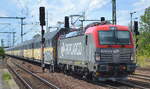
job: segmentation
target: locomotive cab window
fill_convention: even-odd
[[[130,44],[130,35],[129,31],[120,31],[114,30],[116,31],[101,31],[97,32],[99,33],[99,43],[102,45],[126,45]]]
[[[130,44],[130,35],[129,31],[117,31],[116,37],[117,39],[117,43],[122,44]]]
[[[99,31],[99,34],[100,44],[104,45],[107,44],[115,44],[114,41],[115,43],[114,39],[113,35],[114,37],[113,31]]]

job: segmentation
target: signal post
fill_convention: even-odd
[[[45,26],[45,7],[40,7],[39,10],[40,14],[40,18],[38,19],[40,19],[41,31],[41,60],[42,58],[41,64],[43,72],[44,72],[45,67],[44,60],[44,41],[45,43],[44,32],[45,32],[43,27]]]

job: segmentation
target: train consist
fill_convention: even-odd
[[[85,76],[86,78],[100,80],[116,80],[125,79],[128,75],[133,73],[135,70],[136,66],[134,62],[134,45],[133,41],[132,34],[129,30],[128,27],[124,26],[108,24],[104,21],[93,23],[85,27],[85,29],[75,29],[74,31],[70,31],[73,29],[68,26],[69,21],[67,21],[68,17],[64,17],[66,18],[65,23],[65,27],[52,32],[49,32],[45,34],[45,42],[44,55],[45,63],[49,63],[50,65],[51,70],[60,70],[65,72],[66,73],[75,73],[81,76]],[[41,60],[41,45],[40,41],[41,37],[37,37],[27,41],[23,42],[23,43],[12,48],[7,49],[6,52],[7,54],[12,55],[23,57],[35,60]]]

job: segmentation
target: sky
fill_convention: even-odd
[[[100,17],[104,17],[108,20],[111,20],[112,14],[112,4],[111,0],[1,0],[0,7],[0,17],[26,17],[26,19],[24,21],[24,40],[28,40],[31,39],[34,35],[40,32],[39,17],[39,7],[42,6],[46,7],[46,21],[48,21],[48,26],[56,26],[57,22],[59,21],[63,21],[65,15],[66,16],[67,16],[75,14],[83,14],[81,13],[85,12],[85,18],[88,19],[100,19]],[[136,12],[133,16],[133,18],[139,18],[136,20],[139,20],[141,15],[143,15],[144,11],[144,9],[150,6],[150,0],[116,0],[117,4],[117,24],[122,25],[128,26],[130,21],[130,13],[136,11]],[[20,43],[21,42],[20,31],[20,20],[16,19],[0,19],[0,32],[12,32],[12,31],[16,32],[15,37],[16,35],[15,40],[16,44]],[[8,34],[0,34],[0,40],[3,39],[4,39],[4,44],[7,45],[12,45],[12,35]],[[1,41],[0,44],[1,46]]]

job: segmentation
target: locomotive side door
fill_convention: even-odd
[[[86,35],[85,38],[85,57],[87,61],[88,59],[88,65],[87,65],[89,70],[92,71],[94,71],[93,67],[94,65],[95,59],[94,55],[95,57],[95,51],[96,49],[94,44],[93,37],[90,33],[89,35]]]
[[[90,35],[86,35],[85,38],[85,53],[86,59],[90,62],[93,58],[93,46],[92,35],[88,34]]]

